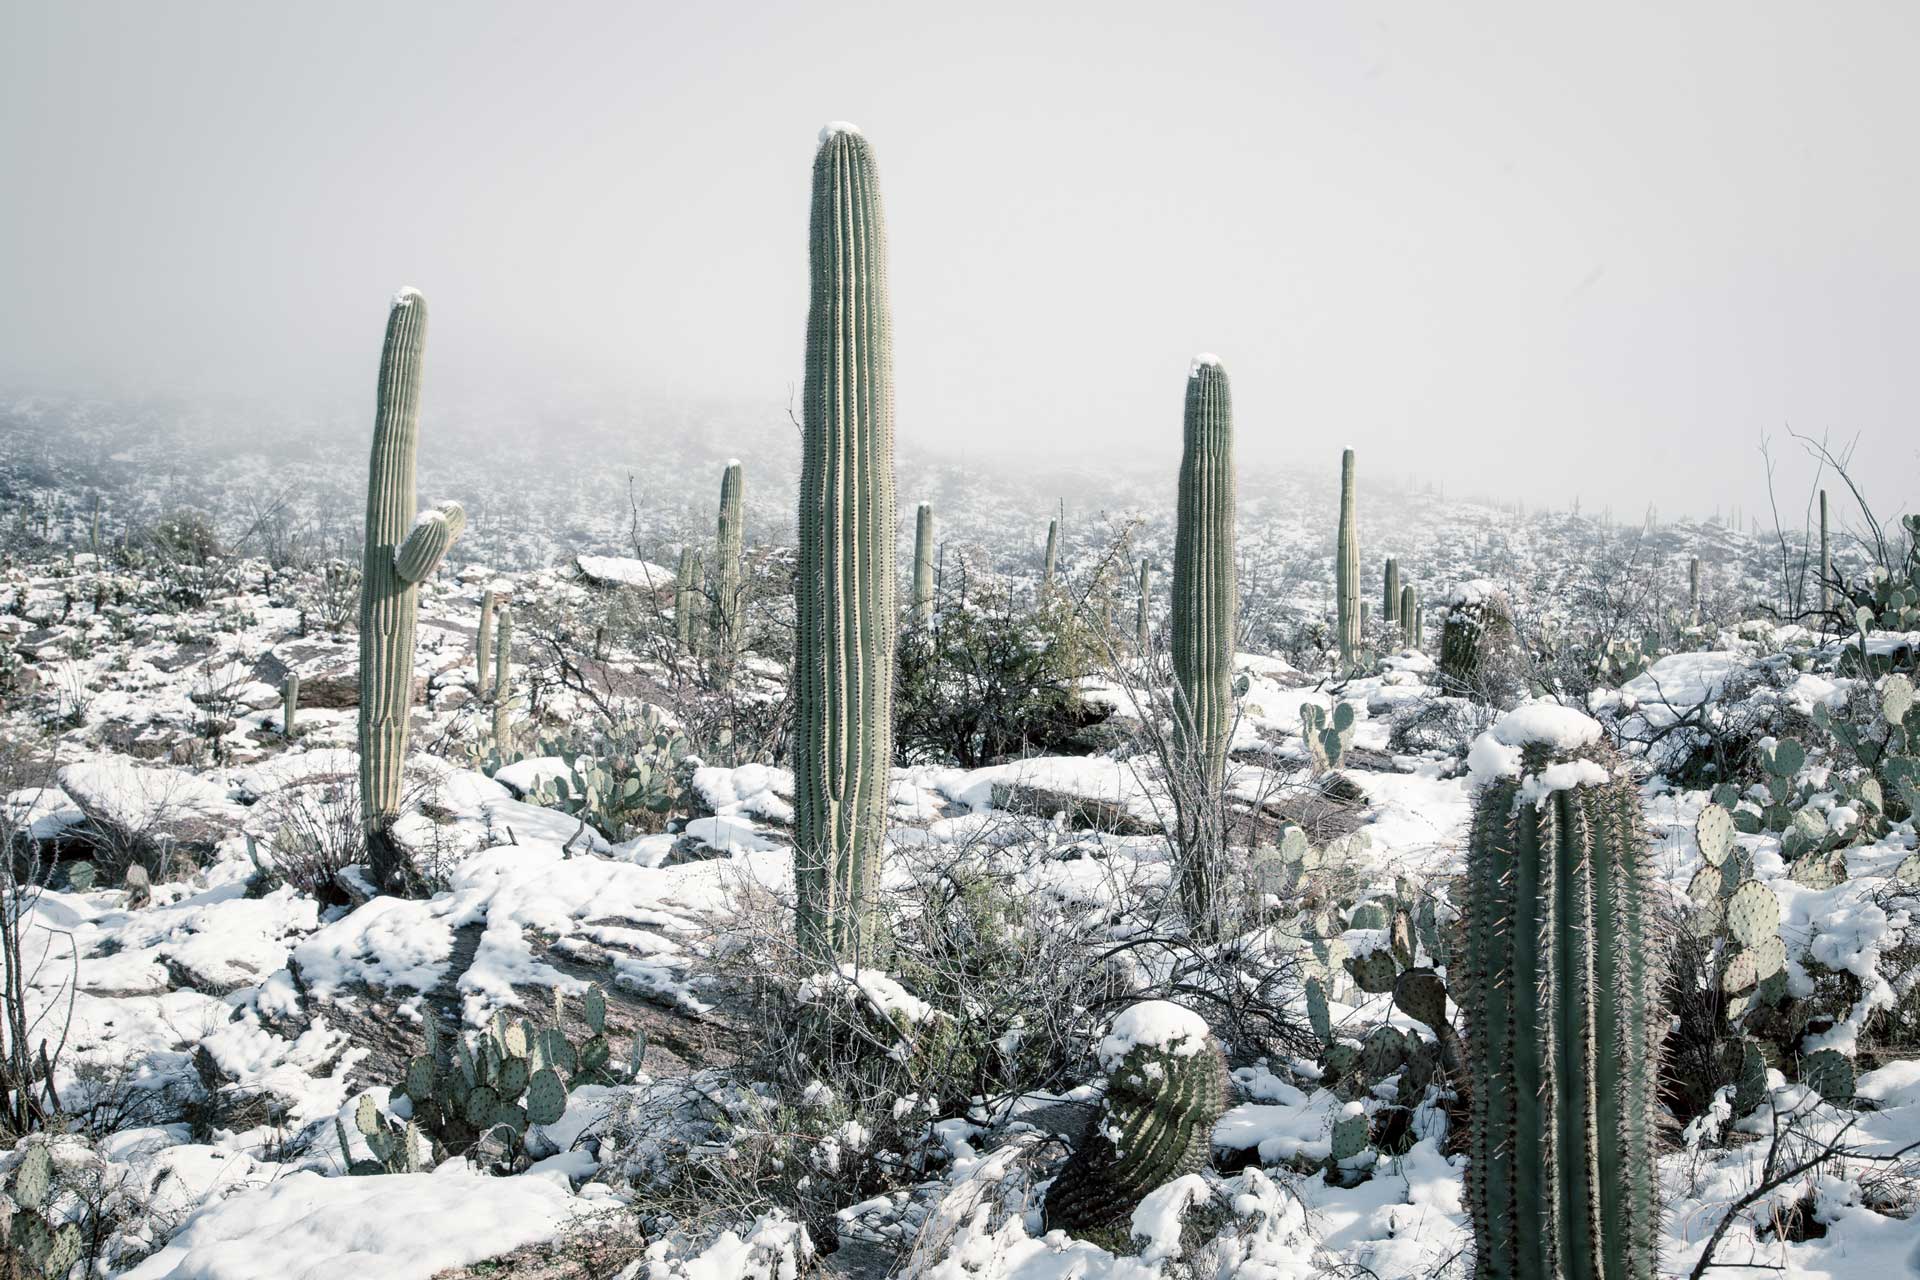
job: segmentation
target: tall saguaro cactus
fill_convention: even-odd
[[[935,602],[935,541],[933,509],[931,502],[921,502],[917,508],[913,566],[911,610],[915,623],[922,627],[929,626],[933,621]]]
[[[723,475],[717,521],[716,562],[714,567],[713,644],[716,663],[723,679],[743,645],[741,559],[743,551],[743,468],[739,459],[730,459]]]
[[[1397,558],[1390,557],[1385,560],[1383,591],[1383,610],[1381,616],[1383,623],[1393,623],[1399,620],[1398,612],[1400,592],[1400,576]]]
[[[1417,588],[1409,582],[1401,587],[1399,610],[1404,639],[1409,648],[1420,649],[1424,639]]]
[[[1689,626],[1698,627],[1702,621],[1701,602],[1701,565],[1699,557],[1690,557],[1689,568]]]
[[[1832,564],[1829,531],[1829,518],[1828,495],[1825,489],[1821,489],[1818,496],[1819,518],[1819,550],[1820,608],[1823,613],[1831,607],[1831,594]]]
[[[476,688],[484,698],[489,685],[491,658],[491,647],[498,596],[495,590],[489,589],[483,592],[476,637]]]
[[[1057,564],[1059,529],[1059,522],[1057,518],[1049,521],[1043,561],[1043,577],[1042,582],[1043,590],[1050,591],[1054,584]]]
[[[855,958],[872,947],[873,902],[884,844],[893,737],[892,698],[896,628],[893,378],[884,216],[871,148],[856,128],[838,123],[823,128],[813,167],[810,230],[810,291],[803,401],[803,454],[798,513],[800,553],[796,584],[795,860],[798,940],[818,957]]]
[[[510,758],[513,748],[511,725],[512,704],[514,693],[511,674],[512,632],[512,612],[510,607],[504,607],[499,611],[497,643],[492,688],[492,733],[495,751],[502,760]]]
[[[1476,1277],[1482,1280],[1654,1280],[1660,1219],[1655,1166],[1656,1053],[1666,1025],[1660,1011],[1661,983],[1648,920],[1650,863],[1638,792],[1594,721],[1573,709],[1534,703],[1507,714],[1474,747],[1476,802],[1469,854],[1465,952],[1456,993],[1467,1019],[1472,1111],[1467,1189],[1476,1240]]]
[[[1205,818],[1218,803],[1232,723],[1232,674],[1238,601],[1235,549],[1235,485],[1230,387],[1226,372],[1215,355],[1201,354],[1191,361],[1184,405],[1183,450],[1178,484],[1173,580],[1172,655],[1175,680],[1174,747],[1182,861],[1181,892],[1189,917],[1199,923],[1210,916],[1218,837]]]
[[[416,515],[416,466],[421,377],[427,318],[425,298],[411,288],[401,290],[391,304],[381,361],[370,463],[360,617],[358,740],[360,751],[360,784],[370,872],[383,891],[405,891],[413,878],[410,862],[390,834],[401,807],[403,770],[408,739],[419,584],[431,574],[466,524],[463,508],[450,502]]]
[[[1340,660],[1343,668],[1352,669],[1361,651],[1362,629],[1360,611],[1359,562],[1356,499],[1355,452],[1348,448],[1342,454],[1340,511],[1339,516],[1335,581],[1336,593],[1336,629]]]

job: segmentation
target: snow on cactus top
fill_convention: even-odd
[[[1449,596],[1449,605],[1459,607],[1469,607],[1482,605],[1499,594],[1499,587],[1488,579],[1475,579],[1455,586]]]
[[[1210,367],[1220,367],[1222,363],[1218,356],[1209,352],[1203,352],[1195,355],[1190,362],[1189,377],[1194,378],[1199,376],[1203,368]]]
[[[1576,709],[1548,702],[1536,702],[1510,710],[1474,741],[1467,758],[1474,787],[1485,787],[1503,779],[1521,778],[1520,802],[1541,803],[1554,792],[1584,785],[1602,785],[1610,779],[1605,767],[1591,760],[1579,759],[1555,762],[1538,774],[1522,776],[1522,752],[1528,746],[1543,746],[1555,755],[1566,755],[1600,740],[1601,728],[1597,721]]]
[[[818,137],[819,143],[823,145],[827,143],[836,135],[845,134],[860,136],[861,132],[858,126],[846,121],[832,121],[822,127]]]
[[[391,304],[394,307],[409,307],[417,300],[423,300],[423,295],[418,289],[412,286],[404,286],[393,296]]]
[[[1201,1053],[1207,1043],[1209,1029],[1204,1019],[1186,1008],[1167,1001],[1148,1001],[1131,1006],[1115,1017],[1106,1036],[1097,1047],[1097,1054],[1104,1070],[1112,1072],[1131,1049],[1142,1046],[1183,1057]]]

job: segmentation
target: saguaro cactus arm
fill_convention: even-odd
[[[465,527],[466,519],[463,506],[457,502],[445,502],[422,512],[404,541],[394,553],[394,568],[401,581],[416,586],[432,574]]]

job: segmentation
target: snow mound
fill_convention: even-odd
[[[653,563],[630,557],[598,556],[582,554],[574,557],[579,574],[593,582],[606,585],[642,587],[657,590],[675,586],[676,576],[674,571]]]
[[[1097,1048],[1097,1053],[1104,1069],[1112,1072],[1131,1049],[1142,1046],[1184,1057],[1202,1053],[1209,1035],[1208,1025],[1200,1016],[1183,1007],[1168,1001],[1146,1001],[1129,1007],[1116,1017]]]

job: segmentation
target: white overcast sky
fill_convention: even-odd
[[[1232,374],[1242,456],[1327,469],[1348,444],[1374,474],[1431,474],[1455,489],[1677,513],[1762,502],[1757,440],[1790,428],[1855,438],[1882,502],[1914,497],[1920,370],[1920,3],[1329,3],[1002,5],[0,3],[0,387],[369,399],[386,297],[417,284],[433,306],[428,396],[566,398],[571,387],[701,396],[783,408],[802,361],[808,169],[819,124],[857,121],[876,147],[889,220],[902,446],[1172,459],[1188,355],[1215,350]]]

